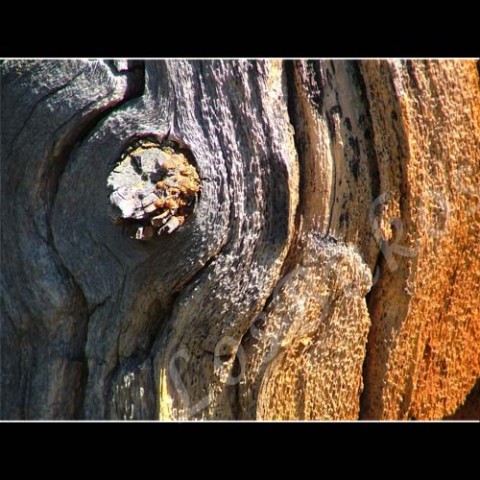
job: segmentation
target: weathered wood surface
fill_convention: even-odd
[[[172,419],[233,419],[480,418],[480,405],[474,386],[480,376],[480,197],[480,93],[478,68],[474,61],[94,61],[5,61],[1,66],[1,418]],[[134,240],[113,220],[108,179],[130,141],[140,135],[163,135],[168,129],[194,152],[202,189],[190,220],[170,234],[143,241]]]

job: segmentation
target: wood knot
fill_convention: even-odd
[[[166,233],[172,233],[182,225],[192,213],[200,191],[200,179],[194,163],[193,155],[189,148],[172,140],[167,141],[153,135],[135,140],[128,145],[108,178],[107,185],[111,189],[110,200],[113,211],[112,216],[115,224],[124,226],[131,237],[140,240],[147,240]]]

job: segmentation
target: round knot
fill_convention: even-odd
[[[110,200],[112,206],[114,223],[125,226],[131,237],[140,240],[146,240],[165,233],[171,233],[183,224],[193,211],[200,188],[200,179],[196,169],[187,157],[194,158],[190,151],[171,140],[167,142],[148,139],[139,139],[128,146],[108,178],[107,185],[111,189]]]

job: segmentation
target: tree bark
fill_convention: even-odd
[[[475,61],[127,61],[73,60],[69,61],[5,61],[1,66],[1,419],[409,419],[480,418],[478,387],[480,370],[480,81]],[[113,221],[109,178],[133,141],[172,138],[197,169],[201,184],[192,215],[174,231],[148,239],[131,238],[124,226]]]

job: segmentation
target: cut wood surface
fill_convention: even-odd
[[[480,295],[480,85],[478,65],[474,60],[409,61],[226,60],[198,61],[6,60],[1,65],[1,353],[0,413],[2,419],[278,419],[480,419]],[[194,203],[185,179],[190,176]],[[173,140],[165,150],[162,138]],[[170,155],[179,163],[165,163]]]

